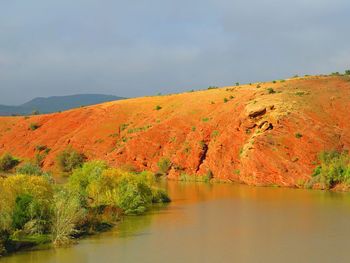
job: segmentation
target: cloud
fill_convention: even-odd
[[[270,0],[234,1],[230,0],[174,1],[167,0],[145,1],[80,0],[72,1],[65,0],[57,1],[32,0],[34,1],[5,0],[1,2],[0,15],[0,103],[19,103],[36,96],[43,96],[96,92],[127,96],[151,95],[159,92],[166,93],[202,88],[211,85],[228,85],[235,82],[250,82],[281,78],[296,74],[324,73],[334,71],[343,71],[347,66],[350,37],[347,33],[347,26],[350,22],[350,2],[343,0],[300,0],[292,1]]]

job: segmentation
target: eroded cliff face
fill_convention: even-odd
[[[350,81],[348,77],[311,77],[287,80],[283,82],[254,84],[192,92],[174,95],[147,97],[117,101],[55,114],[26,117],[0,117],[0,153],[9,152],[16,156],[24,158],[33,158],[38,151],[38,145],[44,145],[51,149],[44,162],[45,169],[52,169],[55,164],[55,156],[69,145],[86,154],[89,159],[102,159],[114,166],[130,165],[140,170],[148,170],[157,171],[157,162],[162,158],[168,158],[173,163],[168,176],[173,179],[183,173],[194,175],[202,175],[211,172],[215,178],[246,183],[253,185],[270,185],[293,186],[310,177],[319,152],[333,149],[342,150],[350,148]],[[35,130],[29,130],[30,123],[37,123],[40,127]]]

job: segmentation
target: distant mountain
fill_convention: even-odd
[[[44,98],[45,97],[39,97],[32,100],[21,105],[15,106],[0,105],[0,116],[19,115],[26,115],[30,114],[34,111],[38,111],[40,113],[50,113],[55,112],[62,111],[83,106],[92,105],[110,101],[119,100],[125,98],[111,95],[95,94],[76,94],[78,95],[60,96],[56,96]]]

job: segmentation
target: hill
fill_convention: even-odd
[[[81,106],[92,105],[110,101],[118,100],[124,98],[111,95],[93,94],[76,94],[78,95],[60,96],[56,96],[45,98],[41,97],[37,98],[18,106],[14,106],[0,105],[0,115],[4,116],[17,115],[26,115],[30,114],[34,111],[38,111],[41,113],[51,113],[76,108]]]
[[[169,177],[174,178],[182,174],[201,175],[211,172],[215,178],[255,185],[270,185],[293,186],[309,178],[316,164],[318,153],[324,150],[342,150],[350,148],[350,123],[349,119],[350,97],[350,78],[345,76],[315,76],[288,80],[219,88],[166,96],[146,97],[115,101],[54,114],[26,117],[0,117],[0,153],[9,152],[16,156],[24,158],[33,158],[37,152],[38,145],[45,145],[51,149],[44,162],[45,168],[50,169],[55,166],[55,156],[69,145],[84,153],[90,159],[102,159],[115,166],[128,165],[140,170],[158,171],[157,163],[163,158],[168,158],[172,164]],[[32,122],[40,127],[34,130],[28,129]]]

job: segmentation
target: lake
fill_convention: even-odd
[[[184,262],[287,262],[350,262],[349,242],[350,238],[350,194],[294,189],[251,187],[243,185],[222,184],[187,183],[169,181],[165,183],[173,202],[171,204],[154,207],[147,215],[126,217],[119,225],[110,231],[81,240],[75,245],[65,248],[21,252],[0,260],[5,263],[34,263],[121,262],[163,263]]]

